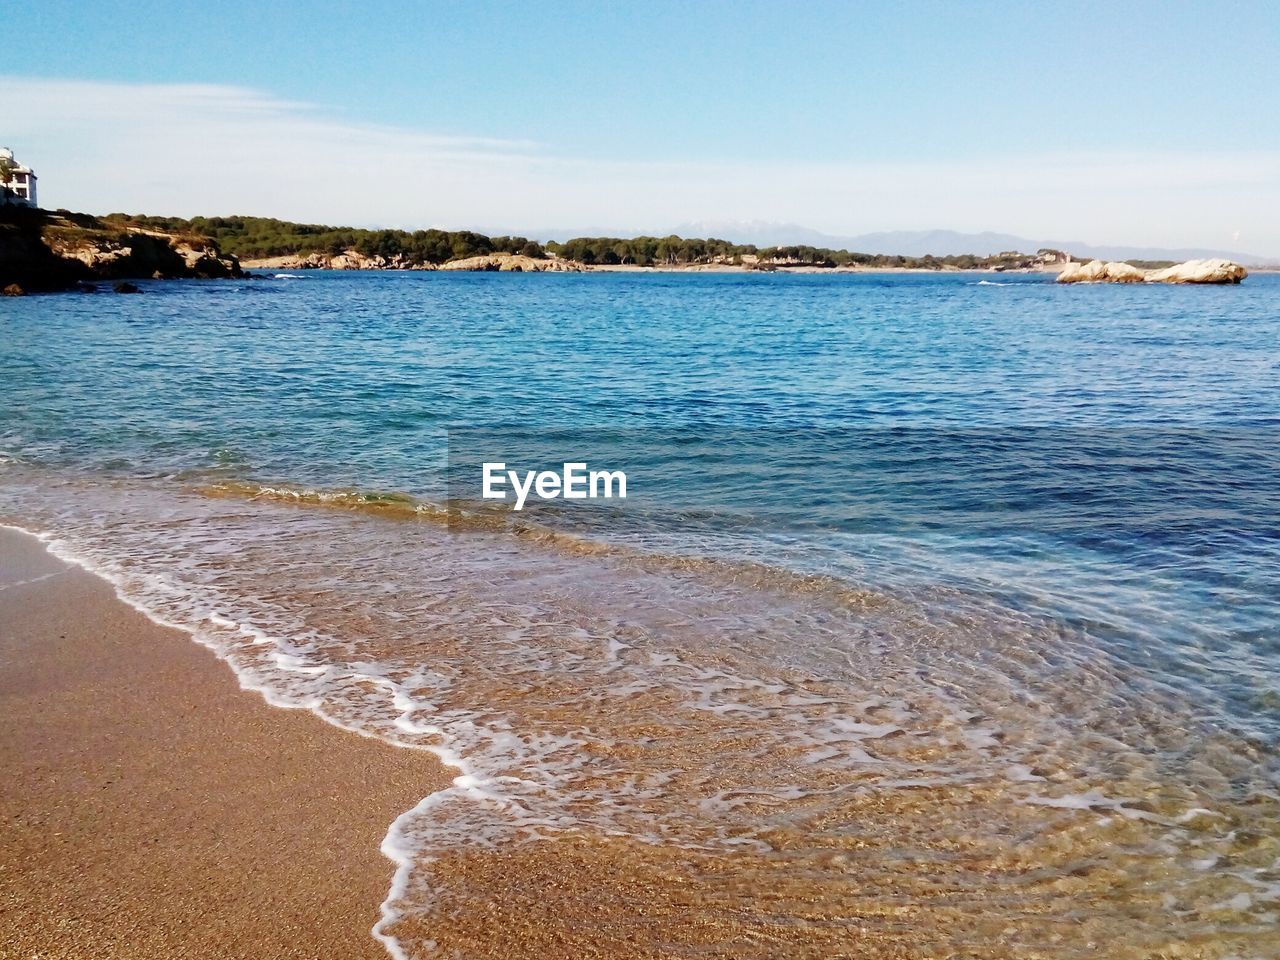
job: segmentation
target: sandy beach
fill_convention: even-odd
[[[339,730],[308,713],[271,708],[256,694],[241,691],[230,669],[180,631],[162,628],[117,599],[108,583],[49,555],[34,537],[0,528],[0,762],[5,772],[0,808],[5,842],[0,848],[0,958],[133,957],[382,958],[386,951],[370,934],[394,868],[378,848],[394,817],[447,781],[449,774],[427,754],[392,747]]]

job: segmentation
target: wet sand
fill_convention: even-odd
[[[339,730],[308,713],[268,707],[257,694],[241,691],[228,667],[180,631],[162,628],[118,600],[108,583],[54,558],[33,538],[0,528],[0,835],[0,958],[156,957],[383,958],[386,950],[370,934],[394,868],[378,849],[389,825],[399,814],[447,782],[450,774],[427,754],[395,748]]]

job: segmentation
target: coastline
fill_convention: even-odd
[[[1007,274],[1057,274],[1063,266],[1058,264],[1032,269],[1009,269],[944,267],[940,268],[876,266],[863,266],[857,265],[826,267],[810,265],[779,265],[769,270],[762,270],[742,265],[726,264],[698,264],[696,265],[671,266],[593,265],[587,268],[587,272],[664,273],[697,273],[701,272],[726,273],[844,274],[977,274],[982,275]]]
[[[560,271],[514,271],[522,272],[611,273],[634,274],[756,274],[769,273],[807,275],[918,275],[1034,276],[1058,277],[1068,264],[1055,263],[1033,268],[996,269],[989,267],[964,268],[947,266],[939,268],[849,265],[845,266],[825,267],[810,265],[780,265],[768,270],[733,264],[698,264],[641,266],[625,264],[601,265],[581,265],[580,269]],[[436,271],[445,268],[359,265],[355,266],[322,266],[300,263],[295,256],[241,260],[241,265],[245,270],[323,272],[340,273],[355,269],[382,272]],[[1249,266],[1249,274],[1280,274],[1280,265]],[[468,268],[457,272],[487,272],[485,268]]]
[[[0,955],[44,958],[165,955],[384,958],[386,949],[370,934],[396,868],[378,849],[390,825],[400,814],[449,782],[452,775],[429,755],[345,733],[307,712],[274,708],[239,687],[227,666],[181,631],[158,625],[118,599],[109,583],[48,553],[36,537],[0,528],[0,657],[0,752],[8,783],[0,798],[6,838],[0,861],[6,883],[0,904],[8,931]]]
[[[547,272],[648,274],[655,273],[780,274],[917,274],[937,275],[941,274],[1008,275],[1057,275],[1064,265],[1056,264],[1034,269],[1009,269],[944,267],[940,268],[871,266],[848,266],[824,267],[809,265],[779,265],[767,271],[736,264],[703,264],[643,266],[619,264],[611,265],[593,264],[570,271],[551,271]],[[241,266],[247,270],[269,270],[343,272],[354,269],[390,272],[434,271],[441,268],[360,265],[356,267],[342,266],[322,266],[300,263],[295,256],[241,260]],[[478,267],[468,272],[487,272]]]

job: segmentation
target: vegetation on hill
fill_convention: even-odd
[[[112,214],[105,219],[169,233],[196,233],[213,239],[224,252],[246,259],[317,253],[335,256],[353,250],[365,257],[382,257],[401,260],[410,264],[439,263],[496,253],[520,254],[535,258],[546,256],[542,246],[523,237],[490,237],[469,231],[415,230],[378,230],[295,223],[268,218],[250,217],[196,217],[189,220],[180,218]]]
[[[968,255],[911,257],[862,253],[803,245],[760,247],[749,244],[736,244],[720,239],[682,238],[674,235],[663,238],[644,236],[628,239],[612,237],[578,238],[561,243],[546,243],[548,252],[591,265],[675,266],[720,263],[744,264],[762,269],[781,266],[843,267],[853,266],[892,268],[939,269],[1013,268],[1030,265],[1034,257],[1016,252],[987,256]]]
[[[1164,269],[1175,265],[1178,261],[1168,260],[1153,260],[1131,259],[1124,262],[1140,269],[1147,270]]]
[[[790,266],[832,267],[856,265],[865,267],[935,269],[1015,268],[1029,266],[1036,257],[1013,252],[990,256],[973,255],[910,257],[863,253],[806,246],[760,247],[713,238],[651,237],[586,237],[541,244],[523,237],[490,237],[470,231],[416,230],[377,230],[296,223],[260,217],[198,217],[190,219],[113,214],[103,219],[126,226],[174,234],[208,236],[225,252],[246,259],[315,254],[336,256],[352,250],[365,257],[380,257],[405,266],[435,264],[498,253],[518,254],[539,259],[550,255],[591,265],[683,266],[714,264],[742,264],[762,269]]]

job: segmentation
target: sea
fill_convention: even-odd
[[[148,281],[139,296],[69,293],[0,303],[0,522],[38,534],[53,552],[108,578],[122,598],[216,652],[245,688],[354,732],[438,756],[457,777],[391,823],[382,847],[396,871],[374,933],[395,958],[523,956],[778,957],[1276,958],[1280,946],[1280,275],[1254,275],[1238,286],[1056,285],[1048,276],[1000,274],[535,274],[305,271],[241,281]],[[497,462],[521,471],[573,462],[627,474],[626,498],[497,500],[482,496],[482,464]]]

